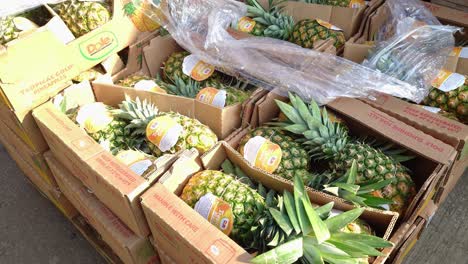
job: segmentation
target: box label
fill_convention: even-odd
[[[104,31],[99,33],[96,35],[86,40],[79,44],[80,52],[85,59],[93,61],[102,59],[106,57],[114,51],[118,46],[118,39],[116,35],[112,32],[108,31]]]

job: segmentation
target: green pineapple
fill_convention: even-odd
[[[305,19],[296,23],[292,16],[285,15],[281,13],[283,8],[280,4],[285,1],[277,1],[269,0],[269,8],[265,9],[255,0],[248,0],[248,16],[254,19],[259,25],[265,27],[262,36],[285,40],[294,43],[304,48],[308,48],[312,49],[318,40],[325,40],[332,39],[336,48],[338,49],[344,46],[346,40],[343,32],[341,31],[332,29],[320,24],[319,20],[311,19]]]
[[[69,0],[63,2],[53,6],[54,11],[56,12],[65,23],[70,30],[76,37],[80,37],[93,30],[103,25],[111,20],[111,7],[108,1],[91,1]]]
[[[175,153],[180,150],[195,148],[202,154],[214,146],[217,142],[217,136],[212,132],[210,128],[204,125],[197,120],[180,114],[175,112],[159,113],[154,105],[149,103],[145,100],[140,102],[139,97],[134,101],[127,97],[122,103],[119,110],[114,111],[115,116],[127,121],[130,124],[126,127],[131,133],[131,139],[129,139],[136,148],[147,150],[156,157],[158,157],[166,153]],[[147,127],[156,117],[166,117],[174,121],[182,127],[181,133],[174,146],[168,150],[163,152],[147,138]]]
[[[344,175],[349,168],[351,168],[353,161],[357,162],[358,175],[357,173],[355,184],[359,185],[381,180],[391,179],[392,183],[382,188],[371,193],[374,196],[392,201],[391,210],[403,214],[415,194],[415,185],[406,168],[400,164],[398,156],[389,156],[380,150],[366,143],[351,139],[348,134],[348,130],[340,123],[332,123],[328,117],[327,111],[323,108],[322,112],[314,101],[307,105],[297,96],[290,94],[290,100],[292,105],[279,101],[276,102],[288,120],[277,124],[282,128],[303,138],[299,139],[307,149],[312,158],[322,160],[328,161],[331,169],[340,175]]]
[[[448,113],[454,114],[458,120],[468,125],[468,78],[467,76],[465,83],[456,89],[446,92],[445,92],[433,87],[430,91],[428,96],[424,99],[423,104],[434,107],[437,107]],[[447,117],[451,115],[446,114]]]
[[[183,190],[181,199],[193,208],[202,196],[210,193],[230,204],[234,217],[234,224],[230,237],[245,248],[262,253],[253,259],[252,263],[292,263],[300,259],[309,260],[313,251],[315,259],[333,263],[339,263],[345,261],[349,263],[356,263],[370,256],[382,255],[376,248],[383,248],[392,246],[392,244],[380,238],[370,235],[365,231],[360,232],[355,227],[360,226],[361,222],[352,223],[361,215],[364,209],[355,209],[335,216],[331,216],[332,203],[314,209],[299,177],[295,178],[294,194],[284,191],[283,196],[278,195],[272,190],[268,191],[260,184],[257,191],[234,176],[219,171],[207,170],[198,173],[191,178]],[[344,253],[340,256],[326,254],[329,247]],[[357,240],[361,242],[367,246],[351,244]],[[306,247],[310,250],[302,250]]]

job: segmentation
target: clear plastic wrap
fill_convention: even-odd
[[[418,87],[430,87],[431,83],[445,64],[448,56],[453,49],[454,43],[453,33],[459,30],[455,27],[447,26],[442,26],[429,10],[427,10],[421,2],[416,0],[388,0],[385,4],[389,11],[389,18],[386,24],[378,33],[376,39],[377,39],[376,46],[367,60],[363,62],[363,65],[394,77]]]
[[[336,56],[302,48],[296,45],[283,41],[268,38],[252,37],[237,39],[230,34],[230,26],[246,14],[246,4],[230,0],[171,0],[167,2],[151,1],[142,1],[138,0],[133,3],[154,20],[162,25],[180,45],[203,60],[214,65],[222,71],[235,76],[239,76],[266,89],[273,90],[284,95],[289,91],[296,93],[306,100],[314,99],[322,105],[338,97],[371,97],[378,91],[418,102],[422,100],[428,92],[426,87],[415,86],[379,72]]]

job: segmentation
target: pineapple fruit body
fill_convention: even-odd
[[[181,150],[194,148],[198,150],[200,153],[204,153],[213,147],[217,142],[217,137],[211,129],[197,120],[180,114],[175,112],[160,113],[157,117],[164,116],[169,117],[177,122],[183,129],[182,133],[174,147],[167,151],[163,153],[159,148],[152,143],[148,142],[150,148],[155,156],[160,156],[166,153],[175,153]]]
[[[206,170],[196,174],[192,177],[184,188],[181,199],[190,206],[194,207],[197,201],[203,196],[210,193],[222,199],[226,202],[230,204],[234,217],[234,224],[230,236],[235,241],[245,247],[253,238],[251,228],[254,224],[255,219],[261,214],[264,208],[265,202],[262,196],[255,190],[237,180],[232,176],[219,171],[211,170]]]
[[[403,166],[379,150],[367,144],[358,142],[349,142],[343,149],[335,154],[332,161],[329,164],[332,169],[343,175],[351,166],[353,160],[357,160],[358,172],[356,180],[356,184],[363,184],[372,180],[379,179],[393,179],[393,182],[382,189],[373,192],[372,194],[377,197],[388,199],[393,201],[390,207],[391,211],[404,212],[409,202],[416,192],[414,183],[407,171]]]
[[[89,1],[67,0],[54,6],[53,9],[62,19],[73,34],[77,37],[79,37],[107,23],[111,18],[111,7],[108,2]]]
[[[246,135],[241,141],[239,145],[239,152],[244,156],[244,148],[246,143],[252,138],[256,136],[261,136],[280,146],[282,151],[282,158],[278,167],[273,173],[289,180],[293,180],[295,175],[301,176],[306,181],[307,181],[309,165],[309,158],[306,150],[301,144],[296,142],[293,138],[280,129],[268,127],[261,127],[253,130]]]
[[[343,32],[336,30],[330,29],[324,26],[320,25],[318,21],[309,19],[305,19],[298,22],[294,27],[290,36],[289,41],[298,45],[304,48],[312,49],[317,41],[321,40],[325,40],[332,39],[335,47],[339,49],[345,44],[346,40]]]
[[[329,162],[329,167],[333,170],[337,172],[338,176],[344,175],[348,169],[350,169],[354,161],[356,161],[358,170],[356,181],[357,184],[363,184],[370,181],[379,180],[393,179],[392,183],[382,189],[374,191],[372,195],[377,197],[389,199],[394,202],[389,208],[400,213],[404,212],[415,194],[415,185],[408,173],[408,170],[395,159],[385,154],[379,149],[365,143],[360,142],[349,137],[348,130],[343,123],[336,123],[331,121],[325,108],[321,110],[317,104],[313,101],[309,104],[305,104],[297,95],[290,94],[291,105],[280,101],[276,102],[288,120],[282,123],[278,123],[283,129],[302,137],[299,140],[309,152],[311,158],[318,160],[324,160]]]
[[[430,106],[439,108],[446,112],[455,114],[456,118],[462,122],[468,125],[468,81],[465,81],[465,83],[456,89],[446,92],[440,90],[436,88],[432,88],[428,96],[424,99],[423,104]]]

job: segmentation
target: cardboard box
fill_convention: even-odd
[[[426,8],[430,10],[433,14],[435,16],[440,20],[445,23],[447,23],[461,26],[466,27],[468,27],[468,12],[465,12],[451,8],[427,2],[423,2]]]
[[[149,189],[142,197],[142,205],[149,224],[156,247],[167,255],[176,263],[247,263],[253,257],[237,244],[182,201],[178,196],[189,179],[193,174],[200,170],[199,160],[195,159],[187,159],[174,164],[172,168],[162,176],[161,181]],[[242,161],[241,157],[224,142],[220,142],[211,151],[204,154],[201,158],[202,165],[206,169],[219,169],[222,162],[227,158],[242,169],[245,173],[268,188],[272,188],[278,191],[292,190],[292,186],[281,179],[269,177],[259,170]],[[380,237],[388,238],[399,214],[370,209],[366,209],[361,218],[373,226]],[[320,205],[332,201],[323,197],[318,193],[308,193],[312,203]],[[335,204],[335,209],[346,209],[346,205],[341,205],[338,200]]]
[[[42,154],[32,149],[27,145],[6,125],[0,120],[0,139],[8,145],[25,161],[35,170],[37,174],[41,176],[42,180],[50,186],[53,187],[57,187],[56,183],[48,166]]]
[[[449,172],[441,181],[434,195],[436,204],[440,204],[446,198],[466,169],[468,165],[468,126],[458,122],[430,112],[418,106],[390,96],[382,94],[376,97],[376,100],[364,100],[365,103],[369,104],[410,125],[440,140],[453,147],[457,152],[453,166],[449,167]],[[444,158],[441,153],[440,157]]]
[[[100,145],[93,140],[86,132],[75,124],[64,114],[59,111],[52,103],[49,102],[34,110],[33,114],[51,150],[57,159],[70,171],[83,182],[85,186],[92,190],[96,196],[134,232],[141,237],[149,234],[149,230],[140,205],[139,196],[156,181],[176,159],[176,155],[167,155],[157,159],[155,172],[148,179],[138,176],[127,166],[117,160]],[[126,93],[134,99],[137,95],[141,100],[146,99],[155,103],[161,109],[168,109],[172,104],[172,110],[183,112],[185,105],[175,105],[171,102],[161,100],[160,94],[132,89],[109,87],[94,87],[94,91],[86,91],[87,86],[82,86],[83,90],[75,90],[73,99],[81,104],[97,101],[109,105],[116,106],[123,101]]]
[[[12,145],[2,137],[0,140],[1,142],[17,165],[23,172],[32,185],[45,197],[50,201],[69,219],[75,217],[78,213],[74,206],[70,202],[56,186],[52,186],[49,182],[46,182],[43,178],[31,164],[27,160],[23,159],[23,154],[18,150],[16,146]]]
[[[417,215],[424,211],[425,201],[432,199],[435,192],[438,190],[440,181],[447,176],[446,175],[457,155],[456,149],[440,140],[438,140],[430,134],[423,133],[410,125],[396,119],[385,113],[371,106],[356,99],[344,98],[340,98],[327,105],[329,109],[333,110],[344,120],[352,135],[358,136],[369,136],[387,142],[391,142],[409,151],[409,155],[416,156],[413,160],[406,162],[405,165],[410,169],[412,177],[416,185],[418,193],[408,208],[406,215],[401,216],[401,220],[412,222],[416,219]],[[265,97],[264,101],[258,104],[258,112],[265,114],[255,122],[253,121],[249,124],[254,128],[278,116],[279,110],[274,100],[278,98],[278,95],[271,93]],[[241,139],[249,130],[238,131],[236,135],[229,137],[227,140],[236,150]]]
[[[18,113],[24,113],[43,103],[67,86],[66,82],[85,70],[89,69],[103,61],[110,55],[121,50],[138,39],[140,32],[125,13],[124,5],[130,1],[115,1],[113,3],[113,17],[109,22],[87,34],[76,39],[68,31],[65,25],[58,16],[53,16],[48,24],[21,38],[6,44],[0,55],[0,85],[3,102],[11,109]],[[50,12],[54,12],[49,8]]]
[[[56,160],[52,153],[46,152],[45,156],[63,193],[69,198],[72,203],[100,235],[102,239],[108,244],[124,263],[133,264],[139,263],[144,264],[149,263],[158,256],[153,249],[147,237],[142,238],[136,235],[114,214],[101,202],[76,178],[61,164]]]
[[[183,105],[183,107],[178,109],[179,113],[195,118],[204,124],[209,126],[218,137],[222,140],[236,129],[241,126],[243,103],[239,103],[221,108],[189,98],[185,97],[166,94],[158,94],[158,108],[162,111],[172,111],[176,105]],[[121,71],[113,76],[114,83],[135,73],[141,73],[150,76],[162,75],[161,68],[164,62],[174,52],[183,50],[170,36],[161,37],[157,36],[150,41],[147,45],[141,44],[137,46],[132,46],[130,49],[127,66]],[[93,86],[104,92],[111,92],[113,88],[123,88],[122,86],[111,84],[103,83],[96,81]],[[257,91],[253,94],[260,92],[261,91]]]

